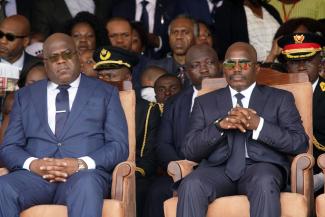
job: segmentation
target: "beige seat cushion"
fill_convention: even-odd
[[[224,197],[217,199],[209,205],[209,208],[207,213],[207,217],[249,217],[249,204],[248,200],[246,196],[227,196],[229,197]],[[281,217],[307,217],[307,202],[305,198],[301,194],[289,193],[281,193]],[[165,217],[176,217],[177,196],[164,202],[164,207]]]
[[[68,217],[67,213],[67,209],[66,206],[60,205],[37,205],[39,206],[34,206],[24,211],[20,214],[20,217]],[[103,214],[101,215],[104,217],[123,217],[124,215],[123,210],[123,206],[121,202],[116,200],[104,200]]]
[[[316,199],[316,211],[317,217],[325,217],[325,194],[323,194],[319,195]]]

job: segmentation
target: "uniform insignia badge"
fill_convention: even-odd
[[[294,35],[293,38],[294,36],[294,40],[296,44],[300,44],[303,43],[303,42],[305,38],[305,36],[303,35]]]
[[[321,90],[324,92],[325,90],[325,82],[321,82],[320,85]]]

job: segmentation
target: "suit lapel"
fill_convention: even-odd
[[[233,106],[232,103],[231,95],[229,87],[227,85],[227,87],[220,89],[219,92],[221,94],[218,94],[216,99],[217,101],[217,110],[220,111],[220,118],[222,118],[226,116]],[[227,135],[227,139],[230,150],[232,150],[233,138],[234,138],[232,133],[228,133]]]
[[[256,85],[255,88],[254,88],[250,98],[249,107],[250,108],[254,109],[257,113],[259,115],[261,115],[264,109],[265,104],[266,104],[265,102],[267,98],[263,92],[263,87]]]
[[[83,110],[91,95],[93,91],[96,87],[93,82],[90,82],[89,78],[88,78],[82,74],[81,75],[80,83],[78,88],[77,93],[72,106],[71,111],[67,120],[67,121],[64,126],[61,134],[59,138],[60,139],[64,138],[64,137],[67,133],[68,130],[72,127],[73,123],[78,117]]]
[[[34,105],[38,115],[39,113],[40,115],[41,116],[37,116],[42,120],[40,120],[43,125],[45,130],[52,138],[52,139],[56,140],[56,138],[54,134],[50,128],[48,122],[48,118],[47,99],[47,80],[43,80],[30,87],[31,96],[33,104]]]

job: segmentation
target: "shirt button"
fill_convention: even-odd
[[[62,146],[62,144],[60,143],[56,144],[59,146]]]

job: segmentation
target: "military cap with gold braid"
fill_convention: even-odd
[[[286,60],[298,60],[307,59],[311,57],[312,57],[322,50],[322,49],[325,45],[325,38],[320,35],[312,33],[295,33],[288,35],[284,36],[278,40],[278,44],[283,50],[282,49],[282,54]]]
[[[93,58],[96,63],[93,68],[96,70],[107,69],[115,69],[123,67],[127,67],[127,68],[131,69],[137,64],[139,60],[136,54],[128,51],[121,48],[109,46],[104,46],[96,49],[93,55]]]

